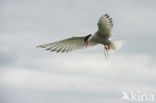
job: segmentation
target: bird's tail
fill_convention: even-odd
[[[126,43],[126,40],[124,39],[120,40],[110,40],[110,42],[109,47],[104,47],[104,52],[106,60],[107,62],[109,57],[109,56],[112,52],[120,49],[123,45],[124,44]],[[110,49],[107,49],[108,48]]]
[[[109,45],[111,50],[115,51],[113,50],[119,50],[126,42],[126,40],[124,39],[120,39],[122,40],[111,40],[110,45]]]
[[[104,47],[104,52],[106,60],[108,61],[109,56],[111,52],[115,51],[120,49],[123,45],[124,44],[126,43],[126,40],[124,39],[120,40],[110,40],[110,43],[109,48],[111,49],[106,49],[106,47]]]

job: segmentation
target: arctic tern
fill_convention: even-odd
[[[126,40],[111,40],[110,37],[112,36],[111,31],[113,27],[112,17],[111,19],[108,14],[103,14],[105,15],[101,16],[97,24],[98,28],[98,29],[95,33],[80,37],[73,37],[58,41],[50,43],[43,44],[36,47],[46,48],[46,50],[53,51],[57,52],[55,53],[61,52],[61,53],[73,51],[73,50],[87,48],[88,46],[90,47],[95,46],[99,44],[102,44],[104,47],[104,53],[107,60],[109,56],[109,51],[112,50],[116,50],[121,47],[123,43]]]

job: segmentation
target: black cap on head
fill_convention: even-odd
[[[87,41],[92,34],[90,34],[88,35],[84,38],[85,43]]]

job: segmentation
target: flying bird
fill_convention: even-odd
[[[108,14],[103,14],[105,15],[101,16],[97,24],[98,28],[98,29],[95,33],[80,37],[73,37],[58,41],[50,43],[43,44],[36,47],[45,48],[47,48],[45,49],[53,52],[54,50],[56,53],[61,52],[61,53],[73,51],[73,50],[87,48],[88,46],[91,47],[95,46],[99,44],[103,45],[104,47],[104,53],[107,60],[109,56],[109,51],[112,50],[116,50],[121,47],[122,43],[123,45],[124,40],[111,40],[110,37],[112,36],[111,31],[113,27],[112,17],[111,19]]]

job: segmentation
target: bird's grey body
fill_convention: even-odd
[[[110,43],[110,40],[104,36],[98,34],[98,32],[96,32],[89,38],[88,42],[94,42],[98,44],[101,44],[106,45]]]

